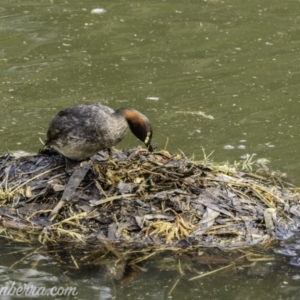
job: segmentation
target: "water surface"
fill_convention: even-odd
[[[183,151],[188,157],[203,158],[202,146],[207,154],[214,150],[213,159],[218,162],[227,161],[232,163],[247,153],[271,160],[270,168],[288,174],[295,182],[299,181],[298,166],[299,133],[298,114],[300,88],[299,81],[299,29],[298,2],[273,0],[241,2],[236,0],[220,1],[216,0],[166,1],[83,1],[10,1],[0,1],[0,104],[0,152],[5,153],[9,150],[22,150],[36,152],[41,146],[39,139],[44,140],[47,127],[52,115],[62,108],[81,103],[100,102],[114,108],[129,106],[138,109],[148,116],[154,126],[154,144],[159,148],[164,148],[168,138],[167,149],[172,152]],[[162,270],[150,264],[132,281],[125,286],[109,282],[104,284],[100,275],[93,274],[80,279],[71,279],[60,271],[58,267],[47,254],[38,266],[35,280],[44,285],[75,283],[79,289],[78,299],[165,299],[169,298],[180,299],[254,299],[295,299],[298,292],[298,281],[292,279],[299,269],[289,266],[287,258],[278,258],[279,262],[264,262],[239,270],[229,270],[196,282],[187,280],[191,274],[181,277],[178,286],[168,295],[179,275],[177,270]],[[26,251],[18,254],[2,256],[3,282],[8,279],[21,281],[31,268],[30,258],[26,259],[11,270],[7,267],[23,256]],[[139,143],[130,133],[118,148],[136,147]],[[20,246],[2,241],[3,252]],[[91,9],[102,8],[107,12],[100,14],[91,14]],[[177,260],[169,265],[176,266]]]

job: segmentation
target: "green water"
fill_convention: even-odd
[[[188,156],[203,157],[202,146],[208,154],[213,151],[214,161],[235,161],[245,154],[255,154],[259,158],[270,159],[270,168],[286,173],[298,183],[300,178],[298,172],[299,126],[298,118],[300,89],[299,78],[299,46],[300,40],[299,1],[239,1],[235,0],[147,1],[54,1],[29,0],[11,1],[0,1],[0,121],[0,153],[5,153],[9,150],[22,150],[36,152],[41,146],[39,139],[44,140],[47,127],[52,116],[62,108],[81,103],[100,102],[114,108],[125,106],[134,107],[148,116],[154,127],[154,144],[159,148],[163,148],[169,138],[167,149],[172,152],[182,151]],[[151,265],[126,286],[111,283],[103,284],[102,279],[95,274],[78,279],[71,279],[62,273],[50,257],[45,257],[38,266],[34,281],[43,285],[75,283],[79,291],[78,299],[266,299],[296,299],[299,289],[290,276],[295,270],[284,264],[275,267],[266,263],[260,265],[265,271],[252,274],[249,270],[225,273],[195,282],[183,278],[170,296],[167,295],[178,278],[178,271],[160,271]],[[6,268],[31,250],[12,255],[10,249],[18,246],[3,242],[2,247],[7,253],[0,262],[3,268],[3,281],[9,279],[20,281],[30,268],[34,257],[30,256],[11,270]],[[140,144],[133,136],[128,135],[118,148],[131,148]],[[102,14],[90,14],[93,8],[102,8],[107,11]],[[203,117],[198,112],[213,116],[213,119]]]

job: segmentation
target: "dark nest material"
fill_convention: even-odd
[[[65,170],[64,158],[59,155],[40,154],[34,155],[11,153],[0,157],[0,174],[1,178],[0,199],[0,213],[1,235],[13,240],[31,243],[37,241],[57,248],[64,245],[66,249],[81,249],[90,254],[97,249],[101,248],[120,259],[124,254],[150,250],[192,249],[203,247],[216,247],[227,250],[237,249],[257,244],[264,245],[275,239],[285,239],[298,230],[299,224],[297,219],[300,215],[299,196],[296,188],[290,185],[287,187],[273,177],[238,171],[235,167],[223,166],[215,166],[207,162],[192,162],[182,155],[172,155],[164,150],[151,153],[143,149],[133,149],[128,151],[114,152],[114,160],[108,160],[99,154],[93,157],[91,162],[82,162],[70,177]]]

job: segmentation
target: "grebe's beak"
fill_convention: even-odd
[[[154,149],[152,145],[150,144],[148,145],[146,145],[149,151],[152,152],[154,151]]]

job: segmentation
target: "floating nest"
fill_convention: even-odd
[[[53,249],[63,249],[68,252],[72,252],[73,263],[78,266],[79,262],[74,261],[74,253],[85,253],[85,259],[80,259],[83,263],[97,261],[99,256],[111,255],[120,260],[133,255],[137,261],[156,251],[197,249],[215,247],[225,250],[239,249],[255,245],[265,245],[276,239],[286,239],[299,229],[298,218],[300,214],[299,195],[296,188],[270,175],[264,176],[249,172],[241,171],[229,166],[214,166],[206,160],[202,162],[195,162],[188,159],[183,155],[173,155],[165,151],[150,153],[144,149],[134,149],[127,151],[115,151],[112,160],[100,153],[87,162],[80,163],[71,175],[66,172],[64,158],[57,154],[40,154],[34,155],[15,153],[10,153],[0,157],[0,217],[1,235],[8,239],[29,243],[39,242]]]

